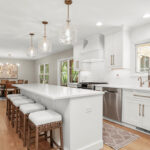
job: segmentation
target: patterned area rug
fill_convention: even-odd
[[[129,132],[125,130],[121,129],[109,124],[105,123],[103,125],[103,136],[104,144],[105,144],[114,149],[114,150],[118,150],[123,147],[127,145],[131,142],[132,142],[138,138],[139,138],[139,136],[135,134]]]

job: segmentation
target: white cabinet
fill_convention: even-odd
[[[81,61],[80,63],[81,57],[81,52],[83,48],[83,41],[80,41],[80,42],[75,45],[74,45],[73,49],[73,53],[74,65],[74,69],[78,71],[79,69],[80,71],[80,65]]]
[[[130,44],[129,35],[128,31],[122,29],[122,30],[105,36],[105,44],[106,58],[107,64],[108,64],[110,68],[114,69],[121,68],[129,68],[130,66]]]
[[[150,130],[150,121],[149,123],[150,117],[150,93],[138,91],[126,90],[124,90],[123,93],[123,114],[122,118],[123,122],[133,125],[137,127],[144,128],[142,129]]]

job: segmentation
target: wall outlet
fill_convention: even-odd
[[[92,108],[91,107],[87,107],[86,109],[86,113],[88,113],[92,112]]]

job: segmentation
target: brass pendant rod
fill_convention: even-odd
[[[46,37],[46,25],[49,23],[46,21],[42,21],[42,22],[44,25],[44,37]]]
[[[70,12],[69,6],[68,4],[67,16],[67,21],[70,22],[70,15],[69,12],[70,14],[69,10]]]
[[[44,37],[46,37],[46,24],[44,24]]]
[[[30,33],[29,35],[31,36],[31,47],[33,47],[33,39],[34,33]]]

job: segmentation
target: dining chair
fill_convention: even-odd
[[[25,79],[24,84],[28,84],[28,80],[26,80]]]
[[[16,88],[11,85],[13,84],[9,83],[6,83],[5,93],[5,97],[7,97],[7,94],[12,93],[12,94],[16,94]]]
[[[18,84],[23,84],[24,82],[24,80],[18,80]]]

